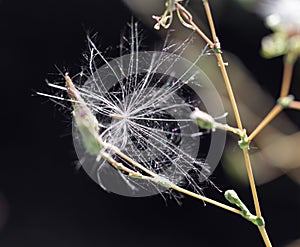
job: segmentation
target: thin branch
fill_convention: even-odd
[[[146,180],[163,186],[169,189],[172,189],[200,200],[207,202],[216,206],[237,214],[242,215],[241,211],[237,209],[217,201],[195,193],[178,186],[170,181],[166,178],[160,176],[134,160],[122,152],[116,147],[112,145],[108,144],[104,147],[111,150],[117,155],[131,164],[136,167],[142,170],[150,176],[141,175],[143,174],[132,170],[125,166],[121,163],[116,161],[109,155],[105,152],[101,152],[101,157],[105,158],[108,162],[118,169],[127,172],[131,176],[135,178],[140,179]]]
[[[219,63],[219,66],[221,70],[222,75],[224,79],[225,83],[229,96],[231,104],[233,108],[236,121],[239,129],[242,130],[243,128],[236,101],[234,95],[228,75],[221,53],[216,53],[216,57]],[[251,166],[251,162],[250,162],[248,149],[246,148],[247,149],[243,149],[244,158],[249,181],[252,193],[256,211],[257,216],[261,217],[261,214],[259,202],[256,189],[254,178]],[[211,26],[213,27],[212,32],[213,33],[215,29],[214,24],[209,6],[205,8],[206,14],[208,17]],[[205,0],[204,3],[205,5],[209,5],[208,0]]]
[[[207,0],[203,0],[203,3],[205,10],[208,20],[211,32],[213,39],[213,40],[216,44],[218,41],[218,40],[215,29],[214,23],[211,12],[209,4]]]
[[[177,191],[190,196],[204,201],[219,207],[237,214],[242,215],[241,211],[235,208],[231,207],[227,205],[216,201],[206,197],[204,197],[200,195],[190,191],[182,188],[174,184],[169,188],[171,188]]]
[[[268,114],[249,136],[248,140],[251,141],[269,124],[282,110],[283,109],[281,105],[278,104],[273,107],[273,108]]]
[[[230,81],[225,65],[225,64],[223,61],[222,55],[220,54],[216,54],[216,58],[217,58],[222,75],[224,80],[225,84],[229,97],[234,113],[235,118],[237,123],[238,128],[242,131],[243,127],[240,116],[237,104],[235,98]]]
[[[290,88],[293,72],[294,65],[294,61],[289,61],[288,59],[284,59],[284,63],[283,74],[282,83],[281,87],[280,98],[285,97],[288,95]]]
[[[241,120],[236,102],[231,85],[225,66],[226,66],[221,55],[216,53],[216,56],[221,70],[222,76],[224,79],[225,83],[229,96],[233,109],[234,113],[239,129],[243,129],[242,125]],[[180,10],[182,15],[186,20],[186,22],[190,24],[199,35],[212,49],[215,49],[216,44],[210,40],[198,26],[194,23],[192,19],[189,18],[187,14],[183,11],[181,11],[181,6],[178,2],[177,5]],[[215,30],[212,17],[211,12],[207,13],[208,16],[209,14],[211,21],[209,26],[213,26],[213,30]],[[217,39],[215,35],[216,42],[217,42]],[[213,34],[216,31],[212,31]],[[210,10],[209,8],[205,10]],[[208,4],[206,0],[206,4]]]
[[[231,104],[233,108],[234,113],[238,128],[242,130],[243,128],[236,101],[234,95],[225,65],[224,64],[220,49],[219,52],[215,49],[215,53],[217,60],[218,60],[221,71],[229,96]],[[257,193],[256,188],[254,177],[252,170],[248,149],[244,147],[243,152],[246,168],[250,185],[254,202],[256,213],[258,217],[261,217],[261,213],[260,206]],[[214,34],[215,32],[214,22],[212,16],[209,6],[208,0],[204,0],[204,5],[206,13],[210,26],[212,34],[215,35],[215,42],[217,42],[217,36]],[[261,234],[266,246],[271,246],[270,241],[267,234],[266,233],[265,229],[260,231]],[[217,43],[214,44],[217,45]]]
[[[200,200],[207,202],[216,206],[237,214],[242,215],[241,211],[237,209],[209,198],[206,197],[195,193],[178,186],[170,181],[166,178],[160,176],[137,162],[123,153],[115,147],[111,145],[109,146],[112,151],[117,150],[116,154],[134,166],[142,170],[146,173],[150,175],[151,176],[144,176],[137,172],[135,172],[126,167],[121,163],[114,164],[114,159],[108,160],[115,167],[128,173],[135,178],[147,180],[154,183],[159,184],[169,189],[172,189]]]
[[[293,101],[289,104],[289,108],[297,110],[300,110],[300,101]]]
[[[214,42],[212,42],[198,26],[194,22],[186,13],[182,8],[182,7],[178,2],[177,5],[179,9],[181,14],[185,19],[187,23],[189,23],[202,39],[213,49],[214,49]]]
[[[256,214],[258,217],[262,217],[262,216],[259,204],[257,192],[255,184],[255,182],[252,169],[251,163],[249,155],[248,149],[243,149],[243,152],[245,160],[248,177],[251,189],[254,202]]]
[[[259,230],[261,235],[263,238],[264,242],[266,246],[267,247],[272,247],[272,244],[265,228],[266,227],[258,227]]]

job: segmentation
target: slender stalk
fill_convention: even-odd
[[[294,66],[294,62],[287,59],[285,59],[284,62],[283,74],[282,83],[281,87],[280,98],[285,97],[288,95],[290,88],[293,72]]]
[[[209,0],[203,0],[203,3],[205,10],[208,20],[211,32],[213,39],[213,40],[215,43],[218,42],[218,37],[217,39],[215,28],[214,23],[211,12],[210,7],[208,1]]]
[[[224,62],[221,54],[217,53],[216,52],[216,57],[218,61],[222,76],[225,82],[226,88],[229,95],[230,101],[233,108],[234,113],[238,128],[242,130],[243,129],[242,124],[237,105],[232,88],[227,71],[225,66],[226,66]],[[213,19],[208,0],[203,0],[203,4],[205,9],[206,14],[209,24],[213,39],[215,43],[215,45],[218,41],[218,39],[216,34],[215,27]]]
[[[278,104],[273,107],[273,108],[268,114],[249,136],[248,140],[251,141],[269,124],[282,110],[283,109],[281,105]]]
[[[234,95],[228,75],[222,56],[220,53],[216,53],[216,57],[219,63],[219,66],[221,70],[222,75],[224,79],[229,96],[234,112],[234,113],[237,123],[239,129],[242,130],[243,128],[236,101]],[[251,188],[257,216],[261,217],[261,213],[257,194],[256,189],[254,178],[251,166],[251,162],[250,162],[248,149],[243,149],[244,159],[245,157],[245,163]],[[213,27],[211,31],[213,33],[215,32],[214,23],[211,12],[209,6],[208,0],[204,0],[205,10],[208,17],[208,19],[210,27]]]
[[[242,130],[242,125],[238,109],[236,102],[231,85],[225,66],[225,64],[221,55],[222,54],[216,54],[217,60],[218,60],[222,75],[224,79],[225,83],[233,109],[234,113],[237,122],[238,128]],[[186,20],[186,22],[190,24],[198,34],[201,38],[203,38],[206,43],[213,49],[215,48],[215,43],[211,41],[195,23],[188,16],[185,12],[180,9],[181,4],[177,4],[180,10],[182,15]],[[212,17],[211,12],[209,12],[210,20],[211,20],[210,25],[215,30]],[[217,41],[217,39],[215,34],[215,31],[212,31],[213,35]],[[205,2],[208,4],[206,0]]]
[[[233,108],[234,113],[238,128],[242,131],[243,128],[236,101],[234,95],[228,75],[222,56],[220,53],[215,53],[217,60],[218,60],[220,69],[227,89],[231,104]],[[250,161],[248,149],[243,149],[243,153],[245,161],[246,168],[251,189],[255,207],[255,210],[258,217],[261,217],[261,213],[260,206],[257,193],[256,188],[255,182]],[[206,13],[208,19],[212,34],[213,35],[215,36],[215,42],[218,42],[217,37],[215,34],[215,30],[214,23],[211,12],[209,6],[208,0],[203,0]],[[267,246],[271,246],[271,244],[265,229],[262,226],[263,230],[260,229],[260,232],[263,239],[266,245]]]
[[[239,137],[243,137],[245,134],[245,132],[244,131],[239,129],[240,128],[235,128],[228,125],[229,124],[216,123],[215,126],[216,129],[220,129],[231,132],[239,136]]]
[[[258,227],[258,228],[263,239],[266,246],[267,247],[272,247],[272,244],[270,240],[266,230],[265,227]]]
[[[137,162],[125,154],[120,151],[119,149],[113,148],[112,150],[120,157],[131,164],[145,172],[149,175],[153,177],[157,176],[155,175],[157,174],[153,172]]]
[[[242,130],[243,128],[239,112],[237,104],[235,98],[230,81],[225,65],[225,64],[223,61],[222,55],[220,54],[216,54],[216,57],[218,61],[219,65],[225,84],[229,97],[234,113],[235,118],[239,129]]]
[[[289,108],[297,110],[300,110],[300,101],[293,101],[289,104]]]
[[[293,73],[294,64],[294,60],[292,60],[288,59],[288,55],[287,54],[284,60],[283,75],[282,82],[281,86],[280,99],[287,97],[289,92]],[[256,128],[251,134],[248,139],[249,139],[249,141],[253,140],[275,117],[282,111],[283,107],[278,104],[273,107],[273,108],[269,113]],[[293,108],[295,105],[292,101],[288,107]]]
[[[214,200],[195,193],[180,187],[174,184],[169,188],[171,188],[177,191],[195,198],[198,199],[202,200],[206,202],[214,205],[219,207],[237,214],[242,215],[241,211],[235,208],[231,207],[227,205]]]
[[[212,49],[214,48],[214,44],[205,34],[197,25],[197,24],[194,23],[192,19],[189,18],[189,17],[181,7],[182,7],[181,5],[177,3],[177,5],[180,11],[181,15],[185,18],[187,23],[189,23],[198,34]]]
[[[142,170],[146,173],[150,175],[151,176],[145,176],[128,168],[121,163],[116,162],[114,159],[109,156],[106,155],[106,153],[102,154],[102,157],[106,158],[113,166],[128,173],[132,176],[141,179],[147,180],[154,183],[158,184],[162,184],[166,187],[177,191],[195,198],[206,202],[229,211],[237,214],[242,215],[241,211],[237,209],[217,201],[195,193],[180,187],[176,185],[170,181],[165,178],[163,178],[158,175],[137,162],[120,151],[115,147],[111,145],[110,145],[105,148],[108,148],[115,152],[117,155],[136,167]]]
[[[169,188],[198,199],[214,205],[229,211],[237,214],[242,215],[241,211],[237,209],[209,198],[182,188],[178,186],[166,179],[161,177],[130,158],[126,155],[119,151],[117,155],[123,158],[124,158],[133,165],[140,169],[143,168],[143,172],[144,171],[149,174],[153,174],[153,176],[146,176],[127,167],[122,164],[123,163],[118,162],[107,153],[103,151],[100,156],[107,160],[110,164],[116,168],[116,169],[124,171],[129,174],[129,176],[139,179],[147,180],[148,181],[153,183],[160,184],[168,188]]]
[[[151,176],[152,177],[141,175],[135,172],[131,172],[130,174],[134,175],[139,178],[147,180],[158,184],[163,183],[164,183],[166,187],[173,189],[177,191],[206,202],[229,211],[235,213],[242,215],[240,210],[219,202],[196,193],[190,191],[180,187],[174,184],[165,178],[161,181],[160,176],[154,173],[150,170],[145,167],[126,155],[117,149],[112,146],[111,145],[111,150],[115,150],[117,155],[136,167],[143,170],[143,171]],[[123,167],[125,166],[121,165],[123,166],[118,166],[118,169],[121,169],[127,172],[130,170],[124,170]],[[117,166],[113,164],[116,168]]]
[[[252,195],[254,202],[256,214],[259,218],[260,217],[262,216],[259,203],[257,192],[255,184],[255,182],[251,165],[248,149],[243,149],[243,153],[244,155],[247,172],[250,185],[252,193]]]

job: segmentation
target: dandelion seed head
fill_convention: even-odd
[[[116,147],[125,154],[151,171],[175,184],[183,183],[192,190],[198,193],[202,192],[201,183],[208,180],[209,176],[217,165],[223,151],[225,140],[225,133],[215,132],[207,134],[210,144],[206,157],[199,157],[202,136],[196,134],[202,131],[189,116],[196,107],[201,108],[213,116],[221,116],[224,111],[220,98],[213,85],[196,64],[206,51],[202,52],[196,61],[190,62],[180,56],[188,44],[186,42],[175,47],[172,45],[174,52],[154,51],[140,51],[137,26],[132,24],[130,36],[121,47],[121,56],[108,61],[89,38],[88,68],[85,74],[87,79],[82,87],[78,88],[80,95],[96,117],[99,124],[99,135],[104,142]],[[113,168],[103,157],[96,159],[85,150],[82,140],[75,122],[73,126],[73,136],[75,149],[85,171],[100,185],[105,189],[121,195],[132,196],[147,196],[163,192],[168,189],[164,186],[135,178]],[[114,154],[113,150],[106,150],[115,160],[136,171],[143,173],[129,162]],[[98,68],[98,60],[103,62],[102,66]],[[123,50],[128,50],[129,54],[123,54]],[[166,44],[162,50],[166,50]],[[128,44],[129,48],[124,47]]]

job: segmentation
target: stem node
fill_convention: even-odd
[[[288,108],[290,104],[290,103],[294,101],[294,96],[292,95],[287,95],[289,96],[279,98],[277,101],[277,105],[278,104],[283,108]]]

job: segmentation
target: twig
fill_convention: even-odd
[[[280,96],[280,98],[285,97],[288,95],[290,88],[293,72],[294,64],[294,60],[291,61],[286,57],[284,60],[283,76],[282,81]]]
[[[228,94],[229,94],[230,101],[233,108],[236,121],[239,129],[242,130],[243,128],[236,101],[234,95],[229,78],[221,53],[216,53],[216,57],[219,63],[219,65],[222,75],[224,79]],[[261,216],[260,208],[255,184],[250,161],[249,156],[248,149],[243,149],[244,159],[245,157],[245,163],[247,171],[251,189],[256,210],[257,216]],[[209,7],[206,7],[205,10],[208,17],[209,24],[215,31],[212,15]],[[206,0],[204,2],[205,5],[209,5],[208,1]]]
[[[286,98],[289,92],[293,72],[294,62],[287,59],[284,59],[284,65],[282,83],[280,95],[280,99],[285,98]],[[249,137],[249,141],[253,140],[276,116],[280,113],[283,109],[282,105],[278,104],[273,107],[273,108],[269,113],[256,128],[251,134]],[[289,107],[292,109],[295,104],[291,101]]]
[[[251,141],[268,125],[282,110],[283,109],[282,106],[277,104],[273,108],[269,113],[255,129],[250,135],[248,139]]]
[[[278,99],[277,102],[277,103],[269,113],[261,122],[251,134],[248,139],[249,139],[249,141],[253,140],[274,118],[284,109],[290,107],[291,103],[294,102],[294,97],[293,95],[289,95]]]
[[[211,199],[206,197],[204,197],[200,195],[182,188],[174,184],[169,188],[171,188],[177,191],[190,196],[204,201],[219,207],[237,214],[242,215],[241,211],[239,210],[224,204]]]
[[[215,29],[213,20],[208,1],[204,0],[203,2],[208,19],[211,31],[214,38],[215,43],[214,45],[216,58],[217,58],[219,65],[227,90],[234,113],[238,128],[243,131],[243,128],[236,101],[234,95],[229,78],[221,53],[221,49],[216,49],[216,44],[220,48],[217,37],[215,33]],[[256,188],[254,177],[249,156],[248,148],[244,148],[243,151],[245,162],[247,172],[254,203],[257,216],[261,218],[261,213],[260,206],[257,193]],[[271,246],[271,244],[267,234],[265,230],[259,229],[266,246]],[[190,22],[193,27],[195,24]],[[204,35],[200,35],[201,37]]]
[[[203,0],[203,3],[205,10],[208,20],[211,32],[213,39],[213,40],[215,43],[219,41],[218,40],[215,29],[214,23],[211,12],[210,7],[208,1],[209,0]]]
[[[224,79],[229,96],[232,107],[233,107],[235,118],[237,122],[238,127],[241,131],[243,129],[242,124],[237,105],[228,75],[223,60],[221,53],[216,53],[216,57],[219,63],[220,68]],[[256,215],[260,218],[262,217],[260,207],[259,201],[256,188],[254,177],[252,170],[250,159],[249,155],[248,148],[244,148],[243,151],[244,158],[245,160],[245,164],[247,172],[253,199],[255,207]],[[204,6],[208,5],[205,9],[208,20],[210,24],[212,35],[215,31],[214,24],[212,17],[211,11],[210,10],[208,0],[204,0]],[[264,241],[266,246],[270,247],[271,245],[269,238],[267,234],[264,226],[258,228]]]
[[[265,227],[263,226],[259,227],[258,228],[263,239],[266,246],[267,247],[272,247],[272,244],[268,235]]]
[[[237,104],[235,98],[230,81],[227,71],[225,67],[225,63],[223,61],[222,55],[220,54],[216,54],[216,58],[217,58],[222,75],[222,76],[224,80],[229,97],[234,113],[235,118],[239,129],[242,130],[243,128],[239,112]]]
[[[282,99],[287,98],[290,88],[292,77],[295,60],[293,59],[289,59],[289,54],[287,54],[284,59],[283,75],[282,80],[281,87],[280,96],[279,100],[284,100]],[[273,108],[269,113],[261,122],[251,134],[249,137],[249,141],[253,140],[276,116],[282,111],[282,109],[286,107],[287,106],[278,104],[273,107]],[[289,108],[293,108],[294,104],[293,102],[289,102]]]
[[[293,109],[300,110],[300,101],[292,101],[289,106],[289,108]]]
[[[153,172],[137,162],[132,159],[120,151],[117,151],[116,154],[120,157],[124,159],[131,164],[149,174],[151,176],[144,176],[138,173],[132,173],[135,177],[136,178],[147,180],[163,186],[169,189],[172,189],[182,193],[198,199],[214,205],[216,206],[237,214],[242,215],[241,211],[237,209],[209,198],[206,197],[195,193],[178,186],[170,181],[166,178],[162,177],[157,174],[153,173]],[[121,165],[123,166],[117,166],[117,168],[125,171],[128,172],[128,167],[126,171],[122,168],[125,166]],[[113,148],[111,149],[113,150],[117,150],[119,149]]]
[[[205,34],[194,22],[186,13],[187,12],[183,11],[182,7],[178,2],[177,5],[179,9],[181,14],[186,20],[186,22],[188,22],[198,34],[213,50],[214,48],[214,44]]]
[[[117,169],[127,172],[133,178],[146,180],[160,185],[165,187],[169,189],[172,189],[200,200],[207,202],[216,206],[237,214],[242,215],[241,211],[237,209],[204,196],[195,193],[178,186],[173,183],[166,178],[162,177],[148,169],[131,158],[126,155],[117,148],[112,145],[108,144],[105,148],[112,150],[117,155],[131,164],[136,167],[144,171],[148,176],[143,175],[140,173],[132,170],[125,166],[121,163],[112,158],[109,154],[105,152],[101,152],[100,155],[104,158],[112,165]]]
[[[243,153],[246,165],[247,172],[250,185],[252,193],[252,195],[254,202],[256,214],[259,218],[260,217],[262,216],[258,199],[257,191],[256,189],[255,182],[252,169],[251,163],[249,155],[248,149],[243,149]]]

